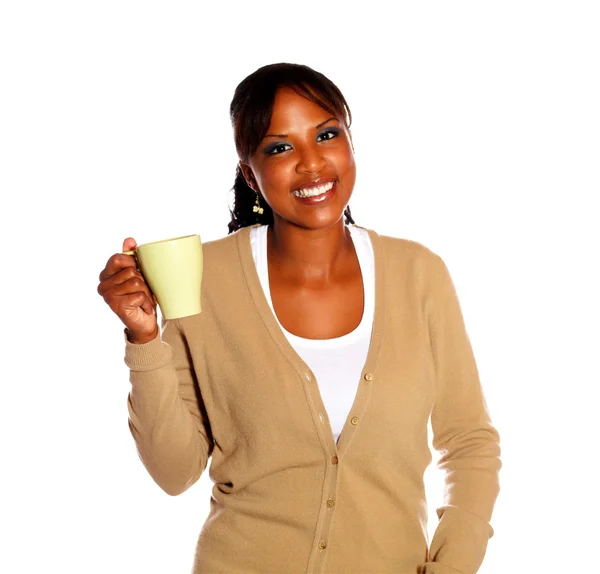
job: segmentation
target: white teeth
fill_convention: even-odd
[[[330,190],[333,186],[335,182],[330,182],[324,185],[314,188],[309,189],[311,190],[296,190],[291,193],[299,197],[314,197],[322,194]]]

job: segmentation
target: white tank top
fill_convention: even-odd
[[[364,308],[362,320],[355,330],[341,337],[323,340],[305,339],[288,332],[279,322],[274,310],[270,292],[267,258],[267,225],[251,228],[250,238],[253,255],[260,281],[267,300],[282,331],[296,352],[315,374],[323,402],[336,443],[353,404],[369,348],[374,315],[375,274],[373,249],[368,233],[365,229],[352,225],[348,225],[356,251],[363,279],[364,297]]]

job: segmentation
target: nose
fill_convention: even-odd
[[[326,161],[322,154],[320,149],[316,146],[306,146],[300,150],[298,163],[295,170],[299,173],[318,173],[325,166]]]

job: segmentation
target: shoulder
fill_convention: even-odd
[[[441,260],[441,256],[423,243],[412,239],[396,237],[380,233],[374,230],[356,226],[368,233],[373,242],[377,242],[380,248],[382,255],[389,264],[400,263],[406,264],[437,265]]]
[[[240,255],[240,234],[249,232],[245,227],[239,230],[220,238],[202,242],[203,260],[204,268],[205,272],[222,270],[231,265],[238,266]]]
[[[241,229],[223,237],[207,241],[203,241],[203,253],[211,255],[222,253],[224,254],[235,250],[237,245],[238,237],[239,233],[241,233],[243,229]]]
[[[237,232],[235,232],[221,238],[206,240],[201,237],[202,241],[202,276],[203,294],[213,293],[216,288],[217,292],[222,286],[224,279],[234,281],[238,279],[237,274],[240,268],[239,242]]]
[[[203,242],[203,282],[207,288],[214,286],[223,290],[225,283],[232,288],[239,287],[247,282],[248,274],[254,266],[253,255],[253,249],[251,245],[251,233],[256,226],[248,226],[240,229],[223,237]]]
[[[377,252],[385,270],[386,281],[395,287],[401,285],[410,286],[410,289],[427,294],[450,282],[450,276],[444,260],[438,253],[423,243],[412,239],[396,237],[379,233],[373,230],[367,229],[375,250],[375,256],[377,261]]]

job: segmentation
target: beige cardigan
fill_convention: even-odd
[[[170,495],[179,495],[196,482],[210,461],[209,476],[214,483],[208,517],[202,529],[196,549],[194,574],[325,573],[334,574],[474,574],[479,568],[493,530],[489,523],[499,488],[500,453],[499,436],[490,419],[454,285],[442,258],[417,242],[380,235],[369,229],[375,260],[375,313],[371,344],[355,400],[336,445],[314,375],[289,344],[267,302],[252,258],[249,226],[223,238],[205,243],[201,314],[162,323],[162,335],[141,346],[125,342],[125,363],[130,368],[129,425],[143,464],[157,484]],[[436,510],[440,520],[429,548],[423,473],[432,459],[427,438],[427,422],[431,415],[433,445],[442,455],[438,465],[447,472],[444,505]]]

